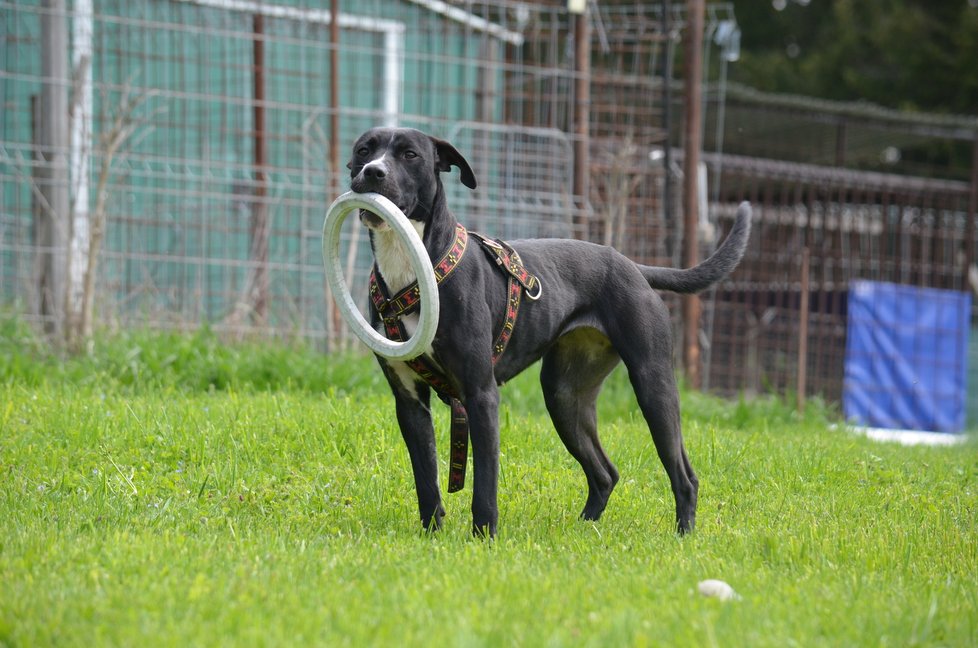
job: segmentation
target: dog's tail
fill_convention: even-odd
[[[740,204],[737,210],[734,226],[726,238],[713,254],[701,263],[689,269],[679,269],[651,266],[638,266],[652,288],[681,293],[696,293],[705,289],[726,277],[736,268],[745,252],[751,229],[751,208],[748,201]]]

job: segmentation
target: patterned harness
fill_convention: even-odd
[[[494,366],[505,350],[514,330],[523,291],[530,300],[538,300],[542,294],[542,286],[538,279],[526,270],[518,253],[507,243],[472,232],[485,252],[508,277],[508,300],[504,322],[493,344],[492,362]],[[467,414],[457,391],[432,358],[422,355],[405,363],[434,390],[442,400],[451,407],[452,414],[448,492],[457,492],[464,487],[468,448],[468,423]],[[408,337],[401,318],[419,310],[420,290],[416,281],[392,297],[374,265],[369,280],[369,295],[374,307],[383,321],[387,338],[396,341],[405,341]],[[461,261],[467,249],[469,233],[461,224],[457,224],[454,242],[433,269],[438,285],[448,279]]]

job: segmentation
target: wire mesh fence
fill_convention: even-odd
[[[750,247],[739,269],[713,294],[710,387],[720,392],[783,392],[798,389],[798,365],[807,366],[808,391],[837,402],[842,392],[847,326],[849,284],[859,279],[968,292],[974,290],[968,273],[974,262],[974,187],[965,182],[916,178],[726,155],[722,161],[724,201],[714,211],[722,229],[732,222],[734,208],[722,206],[745,198],[754,204],[754,227]],[[807,253],[812,260],[806,276],[802,262]],[[711,166],[721,163],[718,156],[707,156]],[[802,324],[803,302],[807,302],[807,320]]]
[[[347,185],[346,155],[356,136],[370,126],[393,124],[420,128],[453,142],[470,162],[480,184],[474,192],[445,175],[449,203],[468,227],[506,238],[548,236],[584,238],[612,245],[642,264],[679,265],[682,206],[667,197],[679,193],[680,84],[682,7],[634,1],[592,3],[587,20],[568,13],[564,2],[393,0],[341,0],[334,20],[328,0],[0,0],[0,304],[51,330],[58,329],[84,284],[89,234],[101,229],[90,307],[99,326],[210,327],[231,333],[299,338],[329,350],[350,344],[324,287],[320,232],[327,206]],[[967,290],[967,271],[974,258],[975,181],[950,172],[950,182],[827,169],[802,161],[936,176],[919,142],[945,142],[954,160],[970,154],[974,133],[958,121],[899,122],[890,115],[843,115],[735,90],[727,111],[724,44],[717,37],[736,21],[729,3],[715,3],[707,12],[705,137],[710,208],[702,216],[703,256],[719,240],[741,198],[756,203],[755,230],[745,264],[706,301],[703,332],[710,388],[725,392],[791,389],[797,367],[801,249],[808,247],[812,258],[808,392],[835,398],[840,389],[846,282],[865,277]],[[370,257],[365,233],[350,218],[344,236],[346,274],[354,295],[364,295]],[[64,300],[47,299],[60,276],[67,275]],[[723,150],[782,159],[785,163],[721,154]],[[65,104],[52,112],[52,96]]]
[[[68,187],[72,224],[105,216],[94,308],[101,324],[193,327],[204,320],[220,330],[294,335],[324,341],[342,337],[323,290],[319,240],[325,206],[346,186],[345,153],[358,132],[380,123],[420,127],[456,142],[478,174],[481,187],[473,193],[448,181],[450,201],[476,227],[501,236],[590,236],[595,212],[582,178],[590,142],[577,126],[589,117],[574,103],[582,72],[576,66],[574,20],[561,3],[382,1],[341,2],[335,26],[326,3],[228,0],[45,1],[2,2],[2,162],[3,200],[0,293],[6,303],[18,302],[28,317],[55,327],[62,305],[46,306],[38,291],[38,245],[54,256],[67,256],[85,232],[57,231],[47,246],[38,235],[37,213],[47,198],[35,171],[54,164],[36,155],[46,134],[44,121],[33,112],[47,87],[70,102],[69,137],[48,147],[69,159]],[[665,137],[658,110],[664,45],[677,42],[663,37],[660,15],[636,2],[630,12],[611,7],[599,13],[601,56],[618,63],[593,75],[601,98],[593,112],[594,138],[624,136],[642,150]],[[351,225],[347,234],[354,291],[362,286],[369,262],[364,237]],[[44,20],[65,23],[67,39],[45,40]],[[41,70],[44,58],[69,59],[59,78]],[[72,264],[86,254],[82,244]]]

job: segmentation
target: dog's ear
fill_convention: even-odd
[[[452,166],[457,166],[460,170],[460,180],[467,187],[471,189],[475,189],[477,185],[476,179],[468,163],[465,159],[449,142],[435,137],[430,137],[435,146],[437,156],[436,169],[441,172],[449,172]]]

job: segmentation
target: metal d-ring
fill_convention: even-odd
[[[535,295],[528,292],[526,293],[527,298],[534,301],[539,300],[542,295],[542,282],[537,277],[536,280],[537,291]]]

